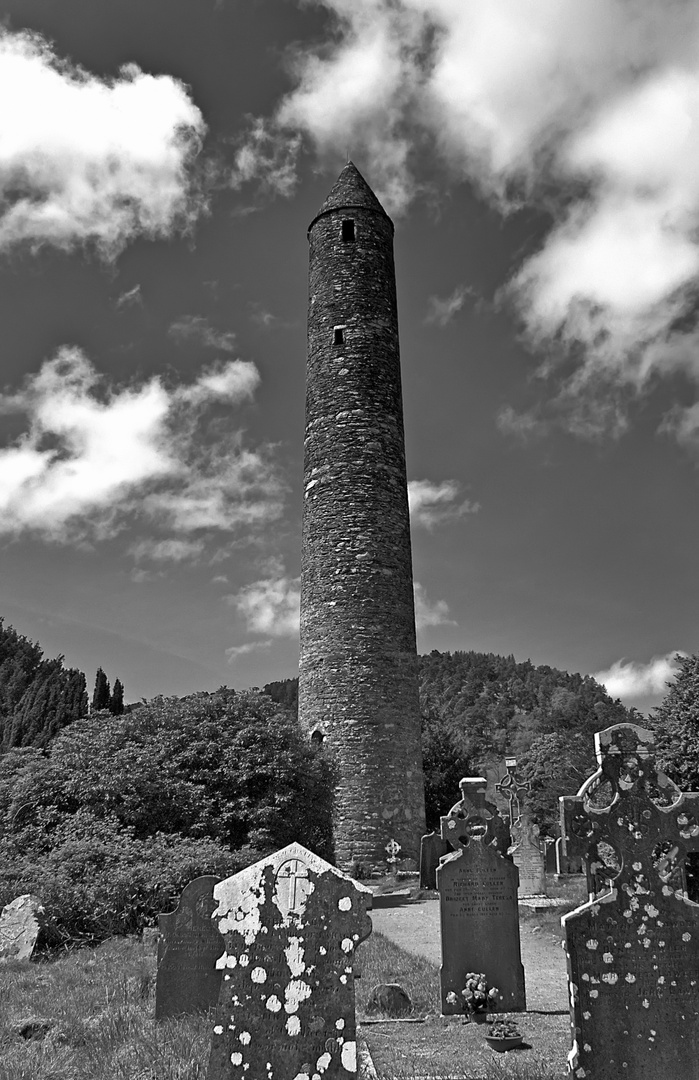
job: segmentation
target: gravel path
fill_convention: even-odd
[[[537,922],[526,919],[520,923],[521,952],[525,972],[527,1012],[568,1012],[568,999],[565,955],[561,946],[550,933],[543,930],[534,931]],[[374,910],[371,914],[374,929],[408,951],[425,957],[437,965],[441,964],[441,956],[438,897],[394,907]]]

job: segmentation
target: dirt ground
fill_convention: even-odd
[[[477,1079],[484,1076],[496,1058],[503,1071],[502,1076],[516,1075],[520,1062],[551,1070],[547,1075],[564,1077],[570,1037],[565,956],[558,935],[546,926],[538,928],[536,916],[524,915],[520,927],[522,959],[525,971],[527,1013],[513,1015],[525,1039],[522,1050],[502,1055],[495,1054],[483,1041],[481,1025],[465,1025],[460,1018],[429,1017],[422,1023],[385,1023],[361,1025],[360,1035],[366,1040],[379,1076],[459,1076]],[[441,959],[438,898],[434,897],[396,907],[374,910],[371,915],[374,928],[404,949],[440,965]]]

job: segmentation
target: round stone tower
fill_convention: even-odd
[[[425,828],[412,567],[407,495],[392,222],[356,167],[348,162],[309,228],[310,257],[301,598],[299,717],[313,740],[324,743],[334,755],[339,773],[334,816],[335,858],[341,868],[356,860],[368,866],[386,866],[386,846],[393,839],[402,847],[398,858],[418,859],[420,838]]]

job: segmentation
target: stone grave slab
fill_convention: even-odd
[[[484,972],[490,986],[496,986],[503,997],[498,1008],[503,1011],[523,1011],[526,1007],[524,971],[521,959],[518,904],[518,869],[505,855],[510,843],[509,829],[496,807],[485,799],[486,779],[481,777],[463,778],[460,783],[462,798],[441,821],[442,836],[455,850],[441,859],[436,875],[440,901],[440,922],[442,965],[440,970],[442,1013],[448,1015],[460,1012],[461,1008],[446,1001],[447,994],[453,991],[459,999],[468,971]]]
[[[523,897],[546,895],[546,878],[545,861],[539,837],[539,826],[533,822],[525,810],[518,822],[510,826],[514,845],[509,851],[519,871],[519,881],[518,896]]]
[[[214,916],[225,939],[225,950],[219,964],[224,974],[213,1031],[208,1080],[294,1080],[317,1077],[330,1080],[356,1075],[357,1065],[354,989],[355,949],[371,932],[371,891],[298,844],[292,844],[218,884],[213,891],[217,906]]]
[[[192,880],[184,889],[174,912],[159,915],[155,1016],[157,1020],[173,1016],[207,1010],[217,1005],[222,978],[216,962],[224,951],[224,942],[212,917],[216,903],[213,897],[213,889],[219,877],[206,875]]]
[[[41,927],[40,918],[45,910],[38,898],[29,894],[23,894],[6,905],[0,914],[0,961],[11,959],[19,960],[30,959],[35,947]]]
[[[420,856],[420,888],[436,890],[436,871],[440,858],[451,850],[449,844],[443,840],[440,834],[434,831],[421,837]]]
[[[688,852],[699,848],[699,793],[682,793],[654,765],[654,734],[634,725],[622,723],[595,734],[599,770],[576,796],[562,799],[568,835],[583,853],[591,881],[606,890],[564,917],[571,1006],[572,1047],[568,1060],[572,1076],[592,1080],[654,1080],[665,1076],[681,1080],[699,1077],[699,906],[688,900],[682,885],[682,865]],[[603,781],[612,789],[605,806],[594,806],[590,796]]]
[[[465,983],[466,972],[484,972],[489,985],[497,987],[501,995],[499,1011],[524,1011],[526,1007],[524,972],[521,957],[517,893],[518,872],[514,864],[477,840],[464,849],[444,857],[436,873],[440,898],[440,917],[442,961],[440,972],[442,1015],[459,1013],[462,1009],[447,1002],[447,994],[453,991],[459,998]]]

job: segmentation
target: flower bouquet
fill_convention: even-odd
[[[496,987],[488,987],[485,974],[471,972],[466,974],[465,985],[461,993],[461,1003],[458,996],[454,991],[450,991],[445,998],[450,1005],[461,1005],[465,1014],[465,1022],[470,1022],[473,1018],[483,1015],[488,1008],[496,1008],[500,995]]]

